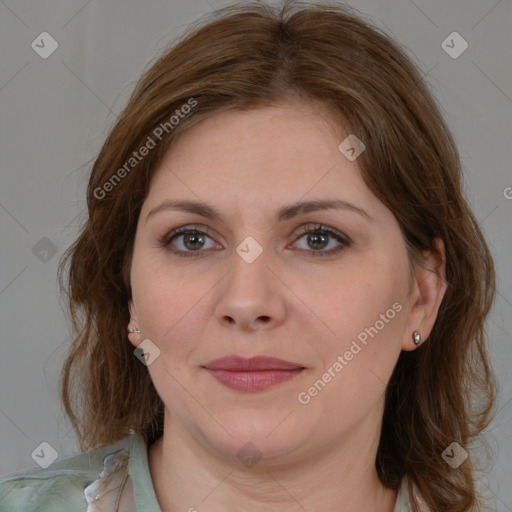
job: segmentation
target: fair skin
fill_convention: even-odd
[[[164,435],[149,448],[149,464],[156,495],[163,512],[195,510],[214,512],[319,510],[336,512],[393,511],[397,493],[382,486],[374,470],[383,412],[385,387],[402,350],[416,350],[411,334],[417,330],[425,341],[432,329],[445,289],[443,244],[438,240],[441,258],[426,252],[425,266],[438,269],[438,274],[418,266],[410,277],[405,243],[395,217],[364,184],[356,161],[350,161],[337,148],[346,135],[322,107],[292,102],[245,112],[234,111],[215,114],[188,130],[173,144],[154,176],[138,222],[131,270],[132,298],[129,304],[132,325],[142,332],[128,335],[134,347],[149,338],[161,351],[148,370],[165,407]],[[265,355],[300,363],[307,369],[292,379],[259,392],[236,391],[218,382],[202,367],[211,360],[233,354],[244,356]],[[348,350],[361,332],[378,324],[377,331],[351,360],[306,404],[298,400],[299,393],[306,391]],[[275,216],[282,206],[314,199],[336,199],[351,203],[371,217],[346,208],[310,212],[278,221]],[[222,221],[175,209],[162,209],[148,217],[148,213],[165,200],[184,199],[210,204],[222,214]],[[249,264],[235,249],[249,236],[262,247],[262,253]],[[196,228],[204,233],[200,239],[180,234],[165,249],[157,241],[178,227]],[[319,241],[303,232],[310,228],[316,234],[318,224],[350,238],[346,247],[330,234]],[[250,467],[241,463],[236,454],[250,441],[261,458]],[[388,310],[387,322],[376,323]],[[181,257],[172,250],[197,256]]]

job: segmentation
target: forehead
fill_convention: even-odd
[[[205,194],[223,196],[254,197],[287,196],[290,201],[296,201],[307,194],[325,193],[337,188],[345,189],[348,193],[369,193],[361,177],[357,161],[350,161],[339,149],[340,142],[346,137],[347,132],[340,123],[323,105],[302,103],[289,103],[280,105],[249,110],[232,110],[213,114],[187,130],[172,144],[152,179],[148,201],[160,200],[171,190],[185,196]]]

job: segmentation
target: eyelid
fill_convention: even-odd
[[[197,231],[206,235],[213,240],[212,232],[213,230],[207,226],[198,224],[188,224],[176,228],[171,230],[170,232],[166,232],[163,236],[159,238],[159,243],[162,245],[166,245],[170,243],[172,239],[181,234],[190,232],[191,231]]]
[[[332,255],[353,244],[351,238],[339,231],[324,224],[308,222],[297,229],[301,231],[293,230],[296,234],[294,239],[287,247],[293,245],[305,235],[311,233],[322,232],[335,239],[339,242],[340,246],[326,251],[307,251],[302,249],[298,249],[303,252],[307,252],[314,256],[327,256]],[[187,224],[176,228],[167,233],[163,236],[159,238],[159,245],[170,252],[181,256],[199,254],[207,251],[184,251],[166,248],[173,240],[180,235],[195,231],[205,235],[218,244],[212,235],[212,229],[207,226],[199,224]]]
[[[315,225],[311,225],[312,223],[308,223],[298,228],[301,230],[297,235],[298,238],[310,232],[323,231],[329,234],[335,235],[341,239],[348,244],[353,242],[346,234],[324,224],[318,223],[313,223]]]

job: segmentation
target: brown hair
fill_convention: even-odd
[[[152,175],[175,138],[205,117],[226,109],[255,109],[294,98],[321,101],[367,146],[358,161],[365,184],[395,214],[403,233],[411,262],[421,264],[422,250],[437,251],[432,241],[438,236],[445,242],[448,286],[429,340],[417,350],[401,353],[387,388],[385,409],[376,466],[382,484],[396,490],[405,474],[417,487],[424,500],[434,510],[466,511],[479,508],[475,482],[475,460],[471,456],[455,470],[440,455],[454,441],[467,449],[490,421],[495,401],[495,384],[487,353],[484,324],[494,298],[494,267],[490,251],[462,191],[462,172],[456,145],[434,99],[414,65],[396,43],[353,9],[337,4],[305,4],[287,2],[279,8],[257,2],[228,6],[196,24],[145,72],[95,160],[87,189],[88,218],[75,243],[68,249],[59,266],[59,278],[68,298],[75,336],[62,372],[62,398],[83,450],[117,441],[134,430],[150,443],[163,433],[163,404],[152,383],[147,368],[136,359],[127,337],[130,261],[139,212],[148,191]],[[130,161],[134,153],[161,132],[161,138],[141,161]],[[171,128],[169,118],[179,114],[180,122]],[[184,114],[184,104],[196,105]],[[63,273],[70,277],[64,285]]]

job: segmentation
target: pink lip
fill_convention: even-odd
[[[302,365],[294,363],[271,357],[261,356],[256,356],[249,358],[245,358],[234,355],[216,359],[205,365],[206,369],[217,370],[242,371],[282,370],[291,370],[304,368]]]
[[[223,384],[232,389],[249,392],[254,391],[260,391],[291,379],[302,372],[305,368],[298,364],[270,357],[258,356],[247,359],[237,356],[230,356],[217,359],[204,366],[209,372],[214,377]]]

